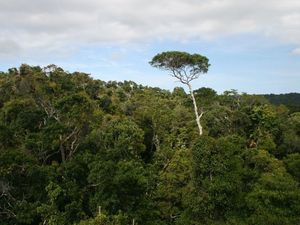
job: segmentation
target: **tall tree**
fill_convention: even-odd
[[[207,73],[209,66],[210,66],[208,58],[199,54],[190,54],[185,52],[173,51],[166,51],[168,52],[163,52],[153,57],[152,61],[149,62],[151,65],[157,68],[169,71],[173,77],[177,78],[180,82],[188,86],[191,97],[193,102],[197,125],[199,130],[200,137],[203,133],[203,129],[200,121],[203,114],[203,109],[198,110],[197,104],[195,98],[192,87],[191,82],[196,79],[202,74]]]

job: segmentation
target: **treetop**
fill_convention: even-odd
[[[210,65],[209,63],[209,59],[206,57],[199,54],[190,54],[186,52],[174,51],[167,51],[158,54],[154,56],[152,60],[148,63],[153,66],[157,68],[173,71],[180,70],[184,70],[186,71],[194,74],[199,73],[205,73],[207,72]]]

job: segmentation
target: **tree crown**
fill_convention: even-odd
[[[171,75],[179,79],[183,83],[188,83],[192,80],[198,78],[201,73],[207,73],[209,66],[210,66],[208,58],[199,54],[190,54],[186,52],[174,51],[166,51],[168,52],[163,52],[154,56],[152,60],[148,63],[154,67],[161,69],[167,70],[171,72]]]

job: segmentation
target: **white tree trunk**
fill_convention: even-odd
[[[193,102],[194,108],[195,113],[196,121],[199,131],[199,133],[200,137],[203,133],[203,129],[201,125],[200,120],[203,114],[203,113],[202,111],[199,115],[198,110],[198,109],[195,98],[194,96],[192,87],[190,83],[186,84],[188,85],[190,94]]]

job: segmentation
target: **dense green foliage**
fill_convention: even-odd
[[[176,88],[171,92],[157,88],[145,87],[128,81],[122,82],[105,82],[93,79],[84,73],[69,73],[54,65],[43,68],[23,65],[18,69],[11,69],[0,76],[0,224],[13,225],[39,224],[60,225],[68,224],[87,225],[127,225],[133,223],[143,225],[291,225],[300,224],[300,112],[290,112],[287,107],[271,105],[265,98],[229,91],[220,95],[208,87],[195,90],[195,96],[205,111],[203,117],[204,135],[199,137],[194,118],[192,101],[182,88]]]

